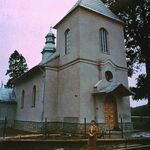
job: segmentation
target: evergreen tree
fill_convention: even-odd
[[[12,88],[13,86],[12,81],[24,73],[28,70],[27,64],[25,59],[21,54],[20,55],[16,49],[14,52],[15,53],[12,53],[9,59],[9,68],[6,73],[6,75],[9,75],[10,79],[8,81],[6,85],[6,87]]]
[[[115,14],[117,14],[125,23],[124,31],[125,35],[125,42],[127,59],[127,63],[129,70],[129,77],[130,75],[131,77],[134,72],[134,70],[139,69],[140,64],[145,64],[146,70],[146,74],[140,74],[138,78],[136,87],[131,88],[136,94],[137,95],[133,98],[136,99],[144,99],[142,98],[148,99],[148,104],[150,108],[150,0],[103,0],[103,2],[107,4]]]

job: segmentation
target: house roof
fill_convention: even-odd
[[[80,7],[82,7],[89,10],[97,13],[106,17],[117,21],[121,23],[123,23],[123,21],[119,19],[120,18],[113,13],[112,12],[108,7],[106,7],[104,3],[100,0],[78,0],[77,2],[64,17],[53,27],[56,28],[56,26],[64,20],[64,18],[65,18],[77,8]]]
[[[118,82],[114,82],[112,83],[111,83],[106,87],[97,91],[94,91],[93,94],[107,94],[112,93],[122,96],[127,96],[134,95],[134,93],[129,89],[122,84]]]
[[[6,88],[0,88],[0,103],[16,103],[15,98],[15,94],[13,90],[14,89]]]

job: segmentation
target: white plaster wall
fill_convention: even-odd
[[[124,86],[128,87],[128,74],[126,73],[128,73],[126,69],[121,69],[115,66],[110,63],[106,63],[106,64],[101,66],[100,68],[101,68],[102,79],[105,80],[106,80],[105,76],[105,72],[107,71],[111,71],[113,75],[113,79],[110,81],[115,82],[119,82],[123,84]]]
[[[118,96],[117,100],[117,104],[118,116],[118,121],[121,122],[120,117],[122,117],[124,123],[125,122],[131,122],[131,112],[129,100],[129,97],[119,98]]]
[[[96,121],[99,123],[104,123],[105,122],[104,113],[104,104],[105,96],[103,95],[95,95],[94,97],[96,101]]]
[[[87,122],[89,122],[94,119],[95,119],[95,101],[93,96],[92,95],[93,88],[95,84],[99,81],[99,71],[97,66],[95,65],[88,64],[84,63],[80,63],[80,122],[82,122],[82,124],[85,117],[87,120]]]
[[[74,64],[74,65],[59,71],[59,75],[58,84],[59,85],[58,90],[58,112],[59,120],[62,121],[63,121],[64,117],[78,117],[79,119],[80,113],[80,78],[80,72],[79,74],[80,69],[80,65],[78,64]]]
[[[58,104],[58,72],[56,71],[51,70],[47,68],[46,71],[45,89],[44,104],[44,118],[47,118],[47,121],[57,121],[57,116],[58,112],[57,114],[58,108],[57,110]]]
[[[116,75],[116,77],[117,81],[121,83],[127,87],[128,87],[128,72],[127,71],[117,70]]]
[[[57,28],[57,50],[60,54],[60,65],[63,65],[69,62],[74,60],[75,59],[79,58],[79,51],[80,47],[79,40],[80,40],[79,35],[80,34],[79,31],[79,20],[78,22],[79,18],[79,14],[77,9],[76,11],[75,11],[62,22]],[[68,28],[70,29],[71,39],[71,52],[69,54],[65,55],[65,32]]]
[[[26,77],[23,81],[21,81],[17,84],[16,85],[15,90],[17,105],[16,120],[23,121],[33,121],[40,122],[42,117],[43,105],[42,97],[43,93],[43,77],[42,73],[38,73],[38,74],[35,73],[31,75]],[[35,107],[32,107],[32,90],[34,85],[36,85],[36,102]],[[26,91],[25,92],[24,107],[25,108],[21,109],[21,100],[22,90]]]
[[[85,9],[80,9],[79,16],[80,37],[80,57],[88,59],[97,60],[103,61],[104,62],[109,59],[111,60],[117,65],[121,66],[126,67],[125,50],[124,43],[123,26],[117,22],[115,21],[113,21],[95,13],[90,12],[92,11],[83,10]],[[99,30],[102,26],[104,28],[107,30],[108,34],[108,47],[110,51],[110,54],[105,54],[100,51],[99,42]]]

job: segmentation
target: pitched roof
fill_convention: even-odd
[[[119,19],[120,18],[113,13],[112,12],[108,7],[106,7],[104,3],[100,0],[78,0],[77,2],[66,15],[66,16],[63,17],[62,20],[59,21],[54,27],[54,28],[65,18],[73,11],[78,7],[82,7],[97,13],[104,16],[117,21],[123,23],[123,21]]]
[[[91,94],[103,94],[103,93],[107,94],[112,93],[116,93],[118,95],[123,96],[127,96],[134,95],[134,93],[129,89],[121,83],[119,82],[113,82],[111,83],[106,87],[97,91],[95,91]]]

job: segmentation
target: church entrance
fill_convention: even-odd
[[[117,105],[115,97],[111,96],[107,96],[104,102],[104,112],[105,124],[105,128],[108,130],[115,129],[113,128],[118,127],[118,123],[117,110]]]

